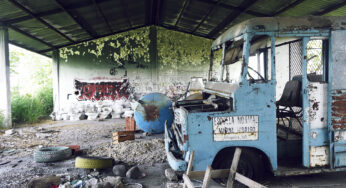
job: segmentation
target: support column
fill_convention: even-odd
[[[10,70],[9,59],[8,32],[7,27],[3,26],[0,22],[0,112],[1,118],[3,115],[3,122],[0,122],[0,124],[2,124],[7,128],[12,128],[11,111],[11,106],[10,85]]]
[[[53,53],[53,64],[52,68],[53,86],[53,105],[54,107],[53,112],[58,112],[60,109],[59,91],[59,50],[54,50]]]

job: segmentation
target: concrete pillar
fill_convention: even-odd
[[[53,53],[53,64],[52,68],[53,86],[53,99],[54,107],[53,111],[56,112],[58,112],[60,110],[59,89],[59,50],[54,50]]]
[[[12,127],[11,112],[11,106],[10,85],[10,70],[9,59],[8,32],[7,28],[0,23],[0,112],[4,119],[2,123],[4,127],[10,128]]]

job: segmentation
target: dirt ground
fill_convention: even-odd
[[[38,125],[23,126],[15,129],[15,133],[11,135],[6,136],[3,130],[0,134],[0,187],[23,188],[32,178],[50,175],[55,175],[60,176],[63,182],[72,182],[75,180],[87,180],[93,178],[101,179],[107,176],[113,176],[111,169],[100,171],[93,171],[75,168],[75,158],[71,158],[60,162],[48,163],[36,163],[33,159],[33,151],[41,146],[53,146],[80,145],[83,150],[89,155],[102,156],[106,157],[110,156],[114,158],[116,162],[125,164],[129,166],[138,165],[141,171],[145,173],[146,177],[136,180],[125,178],[123,184],[135,183],[139,183],[146,187],[165,187],[168,181],[165,177],[164,172],[169,166],[166,160],[166,155],[164,149],[163,134],[146,136],[142,133],[136,133],[134,141],[127,141],[114,145],[112,142],[112,132],[124,130],[125,124],[125,119],[108,119],[104,121],[89,121],[85,120],[81,121],[47,121]],[[259,182],[269,187],[346,187],[346,172],[338,172],[340,173],[320,174],[304,176],[284,177],[276,177],[270,176]]]
[[[130,166],[138,164],[140,169],[147,175],[146,177],[135,181],[130,179],[125,179],[125,183],[140,183],[146,187],[165,187],[166,180],[164,176],[164,170],[169,167],[166,161],[163,138],[162,134],[150,136],[146,136],[141,133],[135,133],[136,140],[132,141],[127,141],[114,145],[112,143],[112,132],[124,130],[125,124],[125,119],[111,119],[103,121],[54,121],[47,121],[38,125],[25,126],[20,128],[16,128],[14,134],[10,135],[0,134],[0,187],[25,187],[28,182],[33,178],[48,175],[58,175],[62,177],[67,181],[87,179],[91,174],[96,173],[81,169],[74,168],[74,158],[60,162],[48,163],[36,163],[33,159],[33,151],[41,146],[55,146],[78,145],[90,155],[107,157],[110,156],[114,158],[116,162],[124,163]],[[97,172],[98,177],[112,175],[111,169]]]

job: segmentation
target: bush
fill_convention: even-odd
[[[29,94],[24,95],[20,95],[19,92],[13,91],[12,94],[11,102],[12,118],[13,122],[18,123],[28,122],[29,123],[34,123],[38,122],[41,118],[46,117],[52,112],[53,108],[53,92],[51,87],[47,86],[43,87],[38,90],[37,94],[33,95]]]

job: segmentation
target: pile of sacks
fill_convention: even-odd
[[[137,106],[137,102],[133,100],[130,100],[123,98],[122,99],[113,101],[100,101],[96,102],[86,101],[81,101],[70,103],[65,111],[65,108],[58,112],[54,112],[51,114],[52,120],[70,120],[74,121],[87,119],[88,120],[101,120],[113,118],[131,117],[133,115],[134,111]]]

